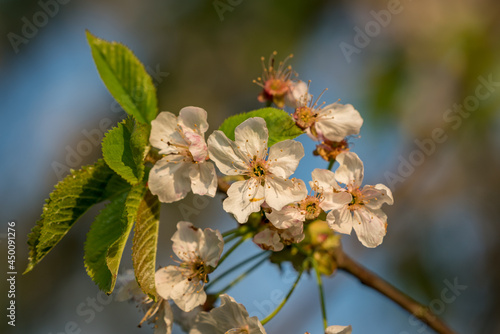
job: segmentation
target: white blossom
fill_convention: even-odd
[[[285,104],[291,105],[295,104],[295,96],[299,96],[303,87],[300,83],[301,81],[296,82],[291,79],[294,74],[296,74],[292,69],[292,67],[286,64],[289,59],[293,57],[291,54],[277,65],[275,63],[275,57],[277,53],[275,50],[270,57],[266,66],[264,57],[261,58],[263,71],[261,77],[253,81],[262,88],[262,90],[258,97],[259,102],[274,103],[279,108],[283,108]]]
[[[225,294],[220,295],[221,305],[218,307],[213,309],[209,312],[200,312],[196,320],[194,325],[189,334],[267,334],[257,317],[250,317],[247,311],[243,305],[238,303],[231,297]]]
[[[335,173],[327,170],[317,169],[313,170],[313,177],[316,187],[321,190],[325,199],[321,204],[322,209],[326,211],[331,210],[327,216],[327,221],[333,230],[340,233],[349,234],[354,229],[360,241],[364,246],[372,248],[381,244],[386,233],[387,217],[380,207],[385,203],[393,205],[393,199],[391,190],[383,184],[378,184],[374,186],[368,185],[361,188],[364,171],[362,162],[355,153],[349,152],[338,154],[337,159],[340,165]],[[337,182],[344,184],[346,188],[341,188]]]
[[[303,200],[286,205],[280,210],[274,210],[265,206],[265,214],[271,225],[255,235],[253,241],[262,248],[267,250],[280,251],[287,245],[301,242],[305,237],[303,230],[303,226],[306,219],[316,219],[321,212],[319,205],[320,198],[316,196],[306,196]]]
[[[274,229],[267,228],[254,235],[253,239],[254,243],[260,247],[265,250],[271,250],[276,252],[280,251],[284,248],[284,244],[281,242],[281,238],[279,232]]]
[[[308,100],[312,97],[308,92],[308,86],[305,82],[298,80],[300,81],[294,81],[289,85],[289,89],[285,97],[285,105],[290,107],[295,108],[299,107],[301,103],[304,99]]]
[[[280,210],[287,204],[303,199],[308,193],[303,180],[288,179],[298,166],[299,161],[304,155],[304,150],[301,143],[291,140],[285,140],[277,143],[271,147],[268,154],[268,132],[265,120],[257,116],[246,120],[235,129],[235,142],[229,140],[222,131],[216,131],[208,138],[208,148],[210,156],[222,173],[228,175],[245,175],[246,180],[233,183],[227,191],[228,198],[223,203],[224,210],[234,215],[239,223],[245,223],[252,212],[257,212],[264,201],[273,209]]]
[[[184,332],[188,333],[193,326],[196,318],[198,314],[202,311],[202,307],[200,306],[195,307],[194,309],[188,312],[185,312],[182,310],[174,303],[171,307],[173,315],[174,321],[178,325],[179,325]]]
[[[119,275],[118,279],[122,286],[118,290],[116,300],[119,301],[131,301],[137,304],[137,305],[145,314],[139,325],[139,327],[146,321],[154,326],[154,334],[171,334],[173,321],[173,313],[169,303],[162,298],[158,298],[158,301],[154,302],[149,296],[145,295],[137,283],[135,276],[132,270],[128,270],[124,275]]]
[[[282,242],[287,245],[294,243],[299,243],[304,240],[305,236],[304,232],[303,231],[303,224],[299,224],[301,225],[296,225],[289,228],[283,230],[279,230],[279,234],[281,238],[281,242]]]
[[[352,328],[349,324],[349,326],[343,326],[333,325],[335,326],[330,326],[326,329],[325,334],[351,334],[352,332]]]
[[[293,227],[302,225],[306,219],[306,215],[305,211],[301,209],[300,205],[293,203],[288,205],[287,205],[280,210],[273,210],[270,212],[266,212],[266,217],[276,228],[281,229],[285,229]]]
[[[156,272],[155,279],[157,293],[164,299],[172,299],[179,308],[186,312],[193,310],[196,306],[204,304],[206,300],[206,294],[204,290],[204,285],[207,281],[207,276],[216,267],[223,249],[223,240],[219,231],[210,229],[201,230],[195,227],[190,223],[181,221],[177,225],[177,231],[172,237],[174,252],[182,262],[177,266],[169,266],[160,269]]]
[[[346,136],[358,134],[363,123],[363,120],[358,111],[350,104],[341,104],[337,102],[329,105],[317,104],[319,97],[314,102],[310,95],[304,95],[304,97],[296,108],[293,117],[300,128],[304,130],[313,140],[320,141],[326,140],[333,142],[341,142]]]
[[[131,269],[125,271],[123,274],[119,274],[117,278],[118,284],[116,295],[116,301],[120,302],[127,301],[132,301],[138,304],[146,302],[150,299],[142,290],[138,284],[135,277],[134,271]]]
[[[185,197],[189,191],[201,195],[215,196],[217,185],[217,178],[214,165],[208,159],[208,150],[205,142],[204,135],[208,128],[207,115],[205,109],[194,107],[184,107],[180,112],[178,117],[169,112],[162,112],[151,122],[152,128],[150,138],[151,145],[159,149],[159,154],[164,156],[156,162],[150,173],[148,185],[152,193],[158,195],[160,202],[169,203],[177,201]]]
[[[266,212],[266,216],[268,219],[276,228],[283,229],[300,226],[307,220],[312,220],[317,218],[321,212],[321,202],[323,201],[323,197],[318,194],[314,194],[313,196],[309,195],[300,201],[289,204],[280,210],[273,210],[270,212]]]

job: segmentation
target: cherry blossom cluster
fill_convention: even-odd
[[[174,253],[178,256],[181,261],[178,266],[169,266],[159,269],[155,275],[156,287],[159,297],[156,302],[143,294],[136,281],[134,276],[129,273],[122,277],[123,285],[118,293],[117,300],[122,301],[129,300],[139,304],[145,315],[141,323],[148,321],[154,324],[156,334],[171,334],[174,322],[178,324],[184,331],[190,334],[219,334],[232,333],[267,334],[258,317],[250,317],[245,307],[226,294],[220,296],[221,303],[219,307],[213,308],[208,312],[203,309],[207,298],[202,286],[207,282],[207,275],[212,272],[217,265],[222,251],[223,243],[220,233],[209,228],[202,230],[195,227],[190,222],[178,222],[177,231],[172,237]],[[351,334],[351,326],[331,326],[326,329],[326,334]]]
[[[355,153],[348,151],[340,152],[335,159],[340,165],[335,172],[325,169],[314,169],[309,183],[313,195],[309,195],[304,181],[291,177],[304,155],[304,149],[301,143],[293,140],[284,140],[268,148],[268,132],[265,120],[257,117],[247,119],[235,129],[235,141],[230,140],[221,130],[214,131],[205,143],[204,135],[208,128],[206,110],[194,107],[186,107],[181,110],[178,117],[169,112],[163,112],[153,121],[150,142],[163,156],[150,171],[149,188],[162,202],[169,203],[183,199],[190,190],[196,194],[214,197],[217,189],[217,176],[214,163],[223,175],[243,177],[241,181],[234,182],[227,191],[227,197],[223,203],[224,210],[232,214],[240,224],[246,223],[251,213],[263,210],[270,223],[270,228],[256,235],[255,241],[264,248],[278,251],[291,242],[300,242],[303,238],[303,223],[318,217],[321,211],[327,212],[327,222],[334,231],[349,234],[354,229],[361,243],[367,247],[375,247],[381,244],[386,232],[387,218],[381,208],[384,203],[393,204],[392,192],[382,184],[362,186],[364,171],[363,163]],[[345,137],[358,132],[361,124],[359,113],[350,105],[344,106],[337,103],[328,108],[322,108],[313,112],[316,118],[306,129],[311,137],[331,140]],[[350,114],[352,121],[348,122]],[[340,123],[335,123],[338,118]]]
[[[305,153],[302,143],[294,140],[283,140],[269,147],[269,133],[265,119],[258,117],[248,118],[236,127],[233,142],[223,131],[215,130],[205,141],[205,134],[208,130],[207,111],[197,107],[184,107],[177,115],[162,111],[151,124],[150,144],[158,151],[159,158],[150,171],[148,185],[151,191],[161,202],[170,203],[183,199],[189,192],[212,197],[216,195],[219,179],[226,178],[233,180],[226,192],[222,208],[232,215],[239,224],[247,224],[252,213],[261,213],[260,225],[252,236],[254,242],[264,250],[279,252],[289,245],[300,243],[305,239],[305,225],[321,217],[334,232],[348,234],[354,229],[359,240],[364,246],[372,248],[381,244],[386,233],[387,217],[381,208],[383,204],[393,204],[392,192],[384,185],[363,185],[364,166],[358,155],[350,151],[348,141],[351,136],[358,135],[363,122],[359,112],[351,104],[331,103],[318,103],[309,92],[309,84],[295,79],[293,70],[285,61],[274,67],[274,53],[267,66],[263,60],[263,75],[255,81],[263,89],[258,98],[262,102],[273,103],[279,108],[289,107],[293,109],[290,116],[298,127],[318,144],[315,153],[331,163],[328,169],[314,169],[308,182],[292,177]],[[208,333],[266,333],[261,323],[256,317],[251,317],[243,306],[226,294],[220,294],[221,305],[215,308],[207,299],[205,288],[209,276],[218,266],[224,246],[224,240],[220,232],[209,228],[202,230],[187,222],[179,222],[172,238],[174,254],[179,258],[178,265],[171,265],[157,270],[155,278],[157,302],[147,299],[140,301],[145,305],[150,305],[145,317],[156,324],[155,333],[170,333],[173,322],[178,322],[189,334]],[[351,333],[351,327],[330,326],[325,333]],[[338,163],[337,171],[331,171],[334,162]],[[129,293],[128,298],[136,298]]]

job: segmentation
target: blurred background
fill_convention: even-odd
[[[375,249],[365,249],[354,235],[342,237],[345,251],[357,260],[438,313],[457,333],[500,333],[500,265],[500,207],[498,191],[500,184],[500,2],[492,0],[292,1],[279,0],[155,1],[0,0],[0,110],[4,126],[0,143],[0,185],[2,209],[0,213],[0,243],[2,271],[7,272],[7,221],[17,222],[17,316],[15,329],[7,325],[5,315],[0,324],[1,333],[59,334],[64,333],[152,333],[150,327],[136,328],[143,315],[131,304],[120,303],[102,294],[86,274],[83,264],[83,243],[93,217],[102,206],[90,210],[57,246],[29,275],[20,275],[27,263],[26,236],[40,215],[44,200],[69,169],[92,163],[102,155],[98,138],[125,115],[101,83],[85,39],[85,28],[103,39],[121,41],[132,49],[152,75],[158,90],[160,110],[175,112],[191,104],[207,109],[212,132],[229,115],[261,107],[256,98],[261,89],[251,81],[261,75],[260,58],[278,50],[278,60],[293,52],[292,64],[302,80],[312,80],[311,91],[316,95],[328,87],[322,99],[328,103],[341,99],[343,103],[352,103],[366,119],[359,138],[351,138],[352,148],[365,163],[365,184],[385,183],[394,191],[395,205],[383,209],[388,215],[388,232],[383,244]],[[329,324],[352,325],[355,333],[433,333],[391,301],[358,283],[355,279],[341,272],[325,280]],[[162,205],[158,265],[171,265],[171,236],[178,220],[189,220],[199,227],[216,226],[224,232],[236,224],[221,208],[219,195],[210,201],[189,195],[181,204]],[[266,326],[268,333],[322,333],[320,305],[314,277],[306,277],[278,316]],[[286,293],[294,278],[291,269],[265,265],[228,293],[246,306],[251,315],[265,316],[276,306],[271,299],[279,292]],[[312,168],[328,166],[321,158],[311,156],[316,144],[301,135],[306,154],[295,176],[309,181]],[[224,262],[226,267],[258,249],[250,242]],[[6,279],[0,281],[3,311],[8,305]],[[120,271],[132,268],[129,245],[125,252]],[[452,293],[442,291],[455,283],[465,287]]]

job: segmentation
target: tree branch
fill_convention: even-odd
[[[438,333],[443,334],[454,334],[455,332],[451,329],[428,308],[422,305],[374,273],[365,268],[347,255],[342,251],[341,247],[338,247],[334,255],[336,261],[339,269],[343,270],[358,278],[361,283],[379,292],[396,303],[419,319],[423,322],[428,325]]]

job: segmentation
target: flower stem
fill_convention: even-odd
[[[228,236],[224,241],[224,243],[228,243],[233,240],[239,237],[241,235],[237,234],[235,234]]]
[[[239,231],[239,227],[225,232],[222,234],[222,237],[225,238],[238,232]]]
[[[335,162],[335,160],[330,160],[328,166],[328,170],[332,170],[332,168]]]
[[[261,324],[264,325],[277,315],[280,310],[281,310],[288,300],[295,289],[302,275],[303,271],[304,270],[301,270],[295,281],[293,285],[286,296],[280,304],[274,311],[261,321]]]
[[[338,247],[334,255],[335,260],[339,269],[348,273],[359,279],[361,283],[379,292],[396,303],[419,319],[423,322],[428,325],[438,333],[443,334],[454,334],[454,331],[451,329],[428,308],[422,305],[374,273],[365,268],[347,255]]]
[[[322,313],[323,325],[325,332],[328,325],[327,324],[326,303],[325,305],[324,292],[323,285],[321,275],[318,266],[317,262],[314,258],[310,258],[315,271],[318,286],[320,297],[321,309]]]
[[[245,235],[239,240],[223,255],[218,263],[219,266],[234,250],[238,247],[247,239],[252,235],[248,234],[246,235]]]
[[[240,275],[234,280],[223,288],[217,293],[215,295],[216,298],[227,291],[231,288],[238,283],[253,271],[266,261],[267,261],[269,257],[265,257],[251,267],[246,271]]]
[[[213,280],[209,282],[206,286],[206,290],[207,289],[211,286],[212,286],[218,281],[230,273],[244,265],[253,260],[263,255],[268,254],[268,252],[264,251],[265,252],[260,252],[249,257],[240,262],[234,266],[228,269],[222,273]]]

